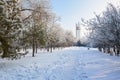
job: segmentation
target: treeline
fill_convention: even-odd
[[[18,52],[22,49],[26,51],[28,48],[32,48],[33,50],[32,56],[34,57],[37,52],[38,47],[39,48],[43,48],[47,50],[52,52],[52,49],[61,47],[72,46],[74,42],[74,38],[72,33],[69,31],[67,31],[63,30],[58,22],[59,19],[53,11],[52,12],[50,1],[48,0],[0,0],[0,51],[2,58],[7,58],[5,57],[12,58],[16,58],[17,56],[17,52]]]
[[[97,15],[95,13],[95,18],[91,19],[87,21],[84,21],[85,24],[87,24],[89,32],[90,32],[89,39],[91,40],[88,42],[92,42],[94,45],[94,46],[98,47],[99,51],[106,52],[104,53],[109,53],[111,55],[120,55],[120,6],[115,7],[113,4],[109,4],[105,11],[103,12],[101,13],[103,14]]]

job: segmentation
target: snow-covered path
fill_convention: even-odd
[[[90,50],[87,50],[87,48],[81,47],[80,48],[76,47],[70,47],[72,48],[67,48],[61,51],[56,51],[52,53],[40,53],[36,54],[36,57],[26,56],[26,57],[19,60],[11,61],[4,60],[0,60],[0,80],[120,80],[120,58],[118,57],[112,56],[106,55],[108,54],[101,53],[94,49]]]

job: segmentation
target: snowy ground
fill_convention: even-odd
[[[42,52],[44,53],[38,52],[40,53],[36,54],[36,57],[32,57],[29,55],[26,56],[26,57],[19,60],[12,60],[14,61],[8,60],[1,60],[0,58],[0,80],[120,80],[120,57],[110,56],[106,54],[98,52],[98,51],[94,49],[90,50],[87,50],[87,48],[79,47],[81,48],[74,47],[70,47],[72,48],[68,48],[61,50],[63,51],[56,51],[52,53]]]

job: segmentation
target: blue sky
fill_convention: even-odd
[[[98,14],[99,14],[104,10],[105,10],[106,5],[107,7],[107,3],[112,2],[114,4],[118,3],[119,0],[50,0],[53,2],[51,2],[53,7],[53,11],[60,17],[61,17],[61,25],[64,29],[73,31],[74,35],[75,33],[75,24],[78,22],[80,22],[81,18],[88,19],[92,18],[93,16],[94,18],[94,12]]]

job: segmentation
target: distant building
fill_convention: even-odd
[[[76,40],[79,41],[80,39],[80,27],[79,23],[77,24],[76,25]]]

